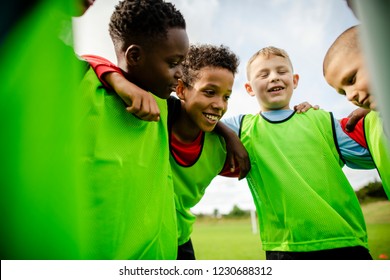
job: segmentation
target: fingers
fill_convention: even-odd
[[[243,160],[245,161],[241,162],[240,168],[239,179],[240,180],[246,177],[249,172],[251,168],[250,162],[249,159],[247,160]]]
[[[249,161],[249,157],[246,153],[245,155],[240,157],[236,157],[237,162],[240,170],[239,174],[239,178],[238,179],[240,180],[246,177],[251,168],[250,159]]]
[[[360,118],[358,118],[354,115],[352,114],[348,120],[346,124],[345,129],[348,132],[352,132],[354,129],[356,125]]]
[[[234,173],[235,169],[235,162],[234,157],[230,155],[229,158],[230,164],[229,162],[230,172]]]
[[[153,98],[151,103],[150,100],[145,100],[142,102],[139,100],[135,100],[132,105],[127,107],[126,110],[130,113],[134,114],[135,115],[139,118],[146,121],[156,121],[156,122],[160,120],[160,111],[154,99]]]
[[[361,108],[359,108],[350,113],[348,117],[349,119],[346,124],[346,128],[345,126],[346,131],[351,132],[353,131],[356,125],[359,121],[361,119],[367,114],[371,111],[370,110]]]
[[[147,112],[141,111],[134,112],[131,108],[127,107],[126,109],[128,112],[133,114],[139,118],[145,121],[153,121],[158,122],[160,119],[160,114],[158,113]]]
[[[319,106],[317,105],[312,106],[311,104],[307,102],[304,102],[294,106],[294,110],[298,113],[302,113],[306,112],[310,109],[312,108],[316,110],[320,109],[319,108]]]

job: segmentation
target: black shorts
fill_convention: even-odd
[[[178,246],[178,249],[177,260],[195,260],[195,256],[194,251],[192,244],[191,239],[190,240],[183,244]]]
[[[317,251],[307,252],[294,252],[272,251],[266,251],[266,259],[269,260],[371,260],[373,259],[370,254],[368,249],[362,246],[357,246],[353,247],[348,247]]]

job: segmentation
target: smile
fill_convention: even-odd
[[[220,117],[216,115],[208,114],[204,113],[204,116],[208,119],[214,121],[218,121]]]
[[[279,87],[274,87],[269,89],[268,92],[272,92],[279,91],[284,89],[284,87],[277,86]]]

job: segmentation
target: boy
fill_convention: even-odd
[[[169,163],[169,148],[167,124],[167,108],[166,101],[182,76],[181,63],[187,53],[189,44],[184,17],[172,4],[161,0],[145,1],[126,0],[119,3],[111,17],[109,28],[110,35],[113,41],[119,67],[125,78],[152,93],[160,109],[161,122],[145,122],[134,116],[123,111],[122,100],[115,94],[102,86],[92,68],[86,73],[79,92],[80,99],[80,139],[82,146],[79,151],[80,167],[83,183],[80,187],[84,195],[84,204],[80,212],[84,219],[82,233],[85,246],[82,251],[82,258],[89,259],[175,259],[177,254],[177,230],[171,169]]]
[[[383,187],[389,199],[390,197],[390,154],[388,148],[388,139],[383,130],[382,119],[377,111],[377,105],[375,101],[375,96],[371,94],[369,78],[369,74],[364,59],[359,40],[359,31],[358,26],[352,26],[343,32],[334,42],[329,49],[325,56],[323,64],[323,70],[324,76],[329,85],[342,95],[346,95],[347,99],[355,105],[363,108],[372,110],[360,123],[353,135],[362,141],[363,145],[367,145],[382,181]]]
[[[183,76],[178,82],[176,93],[179,99],[172,97],[168,101],[168,124],[170,143],[170,162],[172,167],[178,228],[178,259],[196,259],[190,237],[196,217],[191,213],[190,209],[197,204],[204,195],[206,187],[210,184],[211,180],[223,170],[229,174],[228,167],[224,168],[227,158],[224,139],[213,132],[216,125],[226,111],[239,61],[236,55],[224,46],[215,46],[207,45],[192,45],[183,63]],[[148,97],[134,85],[124,80],[117,68],[105,59],[95,56],[84,56],[92,65],[103,82],[105,78],[109,84],[125,102],[131,104],[130,112],[135,113],[147,120],[159,121],[154,117],[158,115],[152,102],[145,101]],[[230,134],[231,137],[226,137],[228,151],[232,151],[240,166],[241,178],[245,176],[250,167],[246,151],[236,134]],[[153,108],[133,109],[140,108],[142,104]]]
[[[267,47],[254,54],[247,64],[247,72],[248,82],[244,85],[248,93],[257,98],[261,110],[259,114],[242,116],[227,121],[236,131],[240,131],[240,137],[249,154],[251,162],[251,169],[247,176],[247,180],[250,187],[259,216],[260,234],[267,259],[372,259],[367,248],[367,237],[365,224],[358,200],[342,169],[345,160],[350,166],[350,161],[357,160],[356,164],[362,167],[370,167],[364,160],[370,161],[367,151],[349,138],[338,127],[338,123],[331,114],[322,110],[310,110],[304,114],[294,114],[289,104],[293,91],[298,85],[299,76],[293,73],[293,67],[286,51],[273,47]]]
[[[0,202],[2,215],[0,222],[2,226],[0,250],[1,259],[25,260],[34,259],[78,259],[80,246],[78,239],[78,221],[79,214],[76,206],[78,201],[74,152],[78,144],[75,140],[75,92],[84,73],[82,67],[86,63],[79,60],[71,47],[65,45],[59,37],[64,21],[71,24],[71,17],[75,15],[74,5],[84,0],[57,0],[23,1],[17,0],[2,8],[0,39],[0,51],[2,86],[0,98],[0,117],[8,121],[1,124],[2,135],[0,142],[0,152],[2,161]],[[62,107],[67,109],[59,114],[56,108]],[[34,71],[26,72],[34,64]],[[79,17],[85,9],[76,13]]]
[[[180,100],[171,99],[169,103],[169,117],[170,147],[171,151],[170,160],[172,168],[175,193],[175,201],[178,226],[178,259],[195,259],[190,237],[196,217],[190,210],[202,199],[206,188],[215,177],[224,169],[224,165],[227,160],[224,139],[213,132],[217,123],[227,111],[228,101],[232,93],[233,84],[239,61],[235,54],[225,47],[216,47],[208,45],[192,46],[183,64],[183,76],[178,85],[176,93]],[[248,154],[237,136],[236,138],[224,138],[228,141],[236,141],[228,146],[239,152],[246,159],[245,166],[240,165],[241,172],[246,174],[249,169]]]

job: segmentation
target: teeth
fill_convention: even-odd
[[[270,91],[278,91],[284,89],[281,87],[278,87],[270,89]]]
[[[204,114],[206,117],[207,118],[214,121],[218,121],[219,117],[214,115],[206,114]]]

